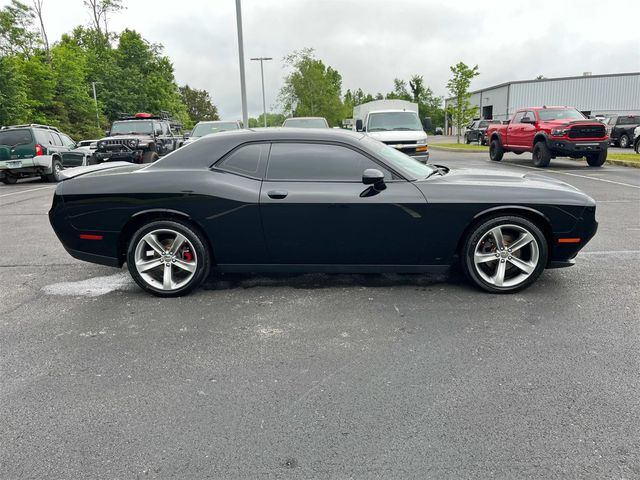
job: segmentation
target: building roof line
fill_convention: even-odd
[[[640,76],[640,72],[629,72],[625,73],[602,74],[592,75],[585,75],[549,78],[537,79],[523,80],[511,81],[476,90],[469,92],[469,94],[475,94],[515,84],[538,83],[545,82],[569,80],[598,78],[632,76]],[[456,97],[449,97],[444,100],[452,100]]]

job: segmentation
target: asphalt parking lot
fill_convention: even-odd
[[[585,163],[558,159],[544,173],[575,185],[597,199],[599,231],[572,268],[546,271],[537,283],[524,292],[506,296],[484,294],[463,282],[457,274],[440,278],[421,275],[321,275],[212,277],[203,288],[182,299],[156,299],[137,288],[125,271],[75,261],[62,249],[46,218],[54,186],[36,181],[0,187],[0,237],[3,247],[0,274],[0,478],[367,478],[501,479],[640,478],[640,169],[613,166],[590,170]],[[530,155],[507,155],[499,165],[488,161],[486,154],[431,151],[433,164],[533,171]]]

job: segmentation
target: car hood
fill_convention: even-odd
[[[416,130],[398,130],[396,131],[385,131],[367,132],[366,134],[372,138],[384,142],[394,142],[401,143],[406,141],[415,142],[418,140],[424,139],[428,136],[424,131]]]
[[[576,120],[558,119],[548,121],[540,122],[541,125],[546,126],[550,128],[564,127],[576,125],[595,126],[603,126],[602,122],[587,119],[583,120]]]
[[[151,135],[142,134],[140,135],[128,134],[126,135],[118,135],[110,136],[100,139],[98,143],[105,141],[112,140],[124,141],[132,139],[136,139],[142,142],[146,142],[154,140]]]
[[[446,198],[451,197],[452,201],[459,201],[466,198],[470,201],[490,203],[494,202],[519,204],[524,203],[554,203],[576,205],[594,206],[595,202],[592,198],[580,190],[565,182],[553,177],[537,173],[525,173],[496,170],[466,169],[452,169],[444,176],[433,176],[424,180],[418,180],[416,184],[429,200],[429,196],[433,194],[433,187],[437,185],[438,190],[448,190],[443,196],[441,191],[437,196]]]

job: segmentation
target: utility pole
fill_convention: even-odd
[[[243,124],[243,128],[248,128],[248,122],[247,101],[246,94],[245,71],[244,61],[243,40],[242,26],[241,7],[241,0],[236,0],[237,33],[238,33],[239,62],[240,70],[241,94],[242,108]]]
[[[100,128],[99,112],[97,100],[96,88],[96,84],[99,84],[103,82],[91,82],[92,84],[93,94],[96,112],[96,115],[97,127]]]
[[[255,58],[251,58],[252,61],[260,61],[261,73],[262,89],[263,103],[264,127],[267,127],[266,106],[265,95],[264,77],[263,66],[263,62],[266,61],[272,60],[272,58],[270,57],[259,57]]]

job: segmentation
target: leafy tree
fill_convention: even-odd
[[[394,81],[394,88],[392,92],[390,92],[386,95],[386,99],[394,99],[410,101],[413,99],[407,90],[407,83],[403,80],[396,78],[395,77]]]
[[[293,70],[285,79],[284,85],[280,91],[279,99],[285,113],[294,116],[325,116],[330,126],[339,125],[343,117],[343,107],[341,99],[341,76],[336,70],[329,66],[325,66],[323,62],[315,57],[313,49],[306,48],[295,52],[284,58],[285,63],[290,66]]]
[[[179,88],[181,96],[182,102],[186,105],[187,113],[192,124],[205,120],[218,120],[219,118],[217,107],[212,102],[209,92],[189,87],[189,85],[184,86]]]
[[[0,55],[22,55],[27,57],[31,56],[39,45],[41,41],[39,32],[33,28],[33,23],[35,19],[35,14],[31,8],[17,0],[11,0],[11,3],[0,10]]]
[[[89,9],[94,28],[99,36],[106,38],[108,40],[109,36],[108,27],[108,23],[109,17],[112,13],[116,13],[125,8],[122,4],[122,0],[84,0],[84,5]]]
[[[41,38],[43,44],[48,58],[50,58],[50,48],[48,38],[44,24],[43,15],[43,6],[44,0],[33,0],[33,8],[38,19],[40,24],[40,28]]]
[[[28,107],[27,90],[26,86],[27,82],[27,77],[22,71],[19,59],[10,56],[0,57],[0,98],[0,125],[15,124],[24,123],[28,121]]]
[[[456,128],[457,143],[460,143],[460,132],[464,126],[468,124],[477,114],[477,107],[471,105],[469,101],[470,95],[468,91],[470,86],[471,80],[479,74],[477,65],[471,68],[462,62],[460,62],[450,68],[453,75],[446,85],[453,98],[453,102],[447,109],[447,113],[451,118],[453,123]]]
[[[267,127],[277,127],[282,126],[286,118],[284,114],[280,113],[267,113],[266,120],[267,118]],[[264,126],[264,114],[260,114],[257,118],[249,118],[249,128],[255,128]]]
[[[419,115],[422,121],[427,117],[431,118],[432,124],[434,126],[444,125],[444,111],[442,108],[443,98],[435,96],[430,87],[425,86],[423,77],[419,75],[414,74],[409,81],[409,86],[411,90],[412,97],[412,101],[419,104]]]

